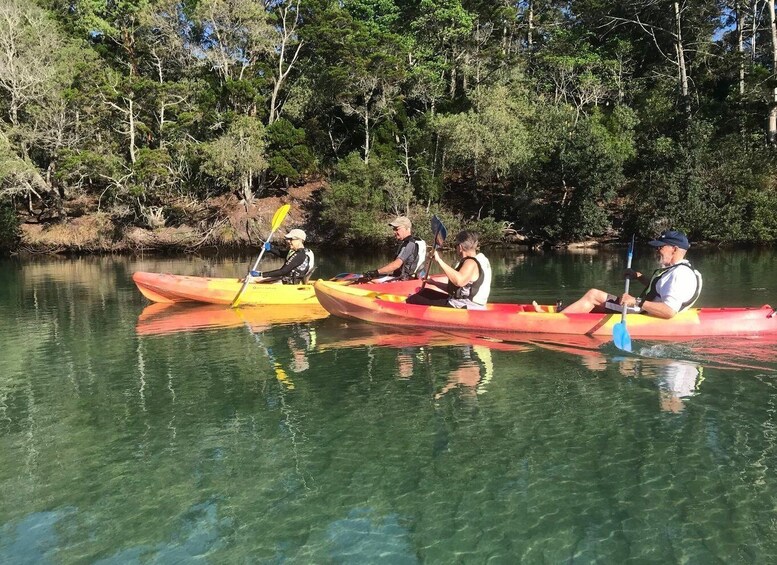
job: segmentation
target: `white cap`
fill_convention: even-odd
[[[289,231],[285,236],[286,239],[297,239],[304,242],[306,239],[306,235],[304,231],[296,228]]]

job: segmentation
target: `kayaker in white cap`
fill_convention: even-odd
[[[288,250],[272,244],[268,241],[264,243],[264,249],[268,252],[285,259],[283,266],[278,269],[267,271],[252,271],[251,276],[255,278],[258,283],[279,281],[285,284],[303,284],[314,268],[314,255],[312,251],[305,247],[306,234],[303,230],[295,228],[291,230],[285,235],[285,239],[288,244]]]
[[[382,281],[395,280],[408,280],[418,277],[426,255],[426,242],[412,234],[412,222],[405,216],[399,216],[388,224],[393,229],[395,238],[400,242],[395,259],[389,263],[377,269],[365,272],[363,276],[368,280],[378,279]]]
[[[563,313],[584,313],[594,311],[622,311],[623,306],[629,307],[630,311],[641,312],[659,318],[670,319],[678,313],[691,307],[699,297],[702,287],[702,276],[685,257],[690,245],[687,236],[680,231],[668,230],[649,242],[659,255],[659,266],[650,277],[632,269],[626,269],[624,276],[638,280],[646,286],[645,290],[637,297],[625,293],[619,297],[597,289],[591,289],[580,299],[563,309]]]

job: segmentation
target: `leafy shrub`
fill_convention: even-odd
[[[292,183],[298,181],[301,175],[310,171],[314,168],[315,160],[305,141],[305,133],[303,129],[294,127],[292,123],[281,117],[266,128],[268,167],[270,173],[287,179]]]
[[[14,248],[17,244],[20,236],[19,229],[19,220],[14,207],[11,202],[7,201],[0,201],[0,252],[6,252]]]
[[[327,228],[344,244],[356,242],[376,244],[385,237],[385,227],[378,219],[384,207],[384,194],[377,182],[380,175],[380,166],[377,162],[365,163],[357,152],[353,152],[340,162],[335,171],[330,189],[324,194],[322,218]]]
[[[122,159],[118,155],[112,154],[104,154],[96,151],[88,150],[75,151],[66,149],[61,152],[57,165],[55,177],[58,181],[72,188],[77,189],[88,187],[94,190],[103,188],[107,186],[110,178],[118,178],[121,174]]]

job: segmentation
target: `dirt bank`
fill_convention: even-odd
[[[114,253],[148,251],[194,251],[211,247],[240,249],[249,246],[256,246],[268,236],[273,213],[283,204],[290,204],[291,208],[279,231],[280,235],[296,226],[315,232],[308,223],[325,184],[319,181],[290,189],[274,196],[254,199],[252,203],[238,200],[234,195],[226,195],[200,202],[182,199],[163,209],[151,208],[144,211],[146,215],[131,222],[117,213],[100,210],[99,203],[82,197],[64,204],[62,216],[41,221],[36,218],[25,219],[21,226],[21,241],[18,250],[23,253]]]

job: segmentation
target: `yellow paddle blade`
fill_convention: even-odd
[[[285,204],[278,209],[275,213],[272,219],[271,228],[272,232],[276,231],[289,211],[290,207],[290,204]]]

